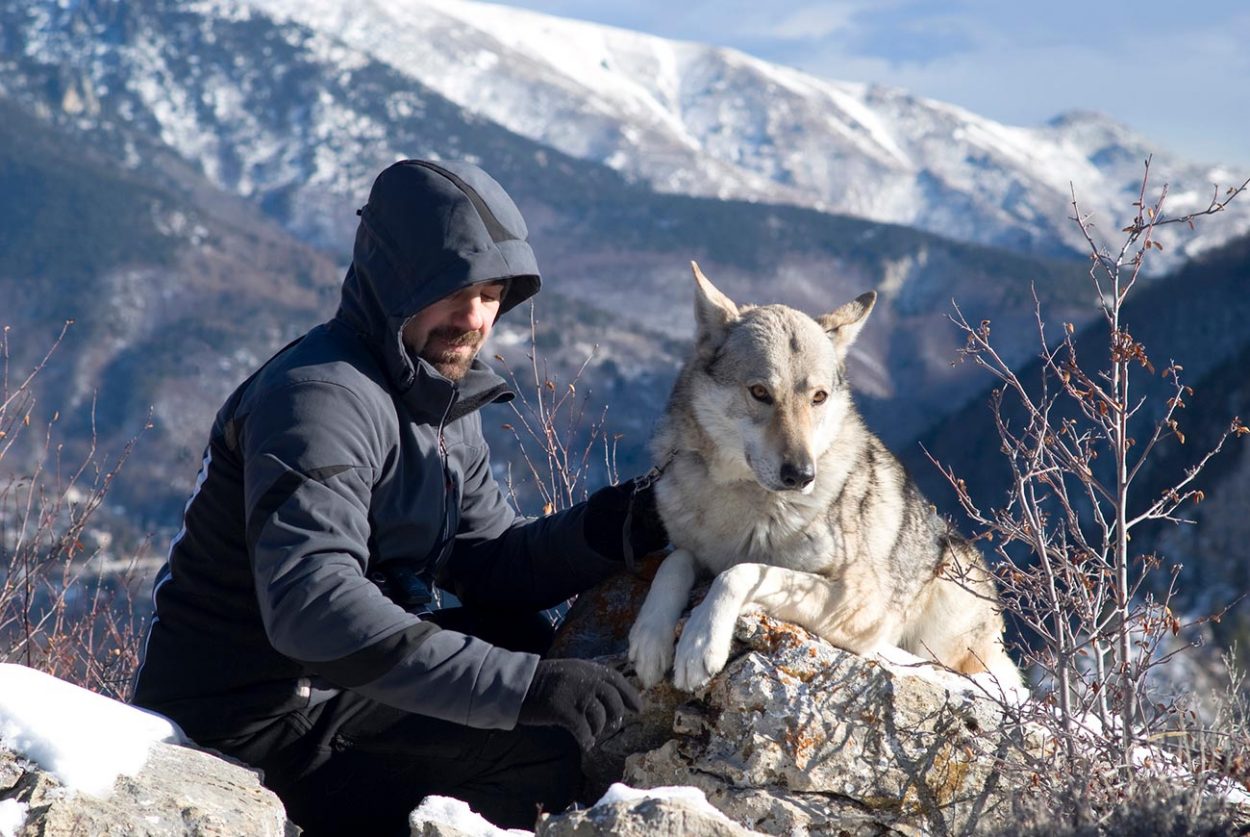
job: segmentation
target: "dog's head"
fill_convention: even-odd
[[[692,393],[693,406],[700,424],[711,436],[718,454],[769,490],[810,492],[814,488],[820,455],[832,444],[852,403],[844,372],[847,353],[875,304],[876,292],[868,292],[817,320],[784,305],[738,306],[717,289],[692,261],[695,284],[696,344],[694,360],[701,372]]]

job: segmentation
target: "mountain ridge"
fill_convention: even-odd
[[[407,0],[401,4],[349,3],[344,0],[233,0],[238,4],[330,34],[344,47],[368,55],[417,80],[456,103],[515,132],[579,158],[601,162],[660,191],[798,205],[913,226],[963,240],[1010,246],[1050,255],[1084,251],[1083,242],[1067,220],[1073,187],[1086,209],[1113,223],[1134,198],[1152,144],[1108,117],[1058,117],[1034,129],[999,124],[957,106],[887,87],[825,80],[727,48],[679,41],[472,0]],[[1174,155],[1154,150],[1155,170],[1174,183],[1172,209],[1182,213],[1205,207],[1208,183],[1236,179],[1227,167],[1186,164]],[[1219,239],[1193,239],[1163,231],[1162,238],[1177,258],[1217,244]],[[1250,229],[1250,210],[1237,210],[1227,236]],[[1171,255],[1156,261],[1161,269],[1175,263]],[[1105,142],[1088,148],[1095,135]]]

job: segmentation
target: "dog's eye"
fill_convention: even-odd
[[[828,397],[828,393],[822,390],[816,392],[812,399],[812,404],[817,405],[824,403]]]
[[[758,401],[767,404],[771,404],[773,400],[767,388],[759,384],[750,386],[749,391],[751,396]]]

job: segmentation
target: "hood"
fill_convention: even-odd
[[[518,208],[500,185],[477,166],[461,163],[403,160],[387,168],[375,180],[367,203],[358,213],[361,218],[354,243],[353,262],[345,277],[337,318],[367,338],[381,354],[391,380],[401,394],[407,391],[422,377],[432,377],[451,385],[423,360],[415,365],[404,347],[401,335],[404,322],[426,306],[468,285],[507,278],[511,280],[499,310],[499,316],[539,291],[541,281],[534,255],[526,240],[527,228]],[[479,361],[464,382],[467,389],[475,372],[487,371]]]

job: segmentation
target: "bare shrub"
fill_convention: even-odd
[[[539,351],[534,306],[529,304],[528,376],[523,378],[502,355],[495,354],[517,396],[510,404],[515,420],[502,426],[511,433],[516,444],[516,462],[508,465],[506,487],[514,507],[522,511],[532,504],[539,506],[538,513],[544,516],[569,508],[587,497],[592,474],[601,463],[606,482],[617,483],[616,452],[620,435],[610,435],[606,429],[607,406],[594,418],[589,417],[590,401],[588,393],[579,393],[578,384],[594,356],[594,350],[585,358],[567,383],[561,383]],[[577,597],[573,597],[543,613],[553,625],[561,623]]]
[[[71,323],[67,323],[48,351],[28,374],[16,381],[10,379],[9,327],[5,326],[0,344],[0,662],[24,664],[106,695],[125,699],[137,663],[141,631],[130,598],[137,582],[136,557],[120,563],[112,556],[110,535],[90,527],[123,463],[131,453],[135,439],[112,461],[97,451],[93,432],[90,448],[80,461],[65,462],[63,445],[57,441],[58,414],[54,413],[41,428],[36,419],[35,382],[59,347]]]
[[[600,466],[608,483],[617,483],[616,452],[620,436],[609,434],[606,428],[607,406],[594,418],[588,416],[590,401],[588,394],[578,392],[578,386],[594,355],[594,350],[586,357],[567,383],[560,383],[538,349],[534,308],[531,303],[527,378],[523,379],[502,355],[495,355],[518,397],[510,404],[516,421],[504,425],[516,442],[521,475],[517,476],[509,464],[506,486],[514,505],[523,510],[527,505],[523,485],[536,495],[543,515],[566,509],[586,498],[594,469]]]
[[[1117,817],[1148,808],[1164,819],[1179,810],[1180,797],[1159,797],[1159,786],[1199,798],[1228,785],[1229,771],[1201,752],[1211,734],[1182,696],[1160,691],[1153,676],[1187,645],[1175,637],[1216,614],[1185,618],[1174,608],[1179,568],[1162,556],[1134,551],[1131,532],[1149,522],[1185,523],[1184,508],[1205,496],[1195,481],[1208,461],[1232,438],[1250,432],[1237,417],[1200,460],[1157,496],[1138,504],[1130,489],[1159,443],[1170,437],[1185,442],[1178,415],[1192,391],[1183,381],[1182,366],[1172,360],[1158,370],[1125,322],[1123,309],[1151,252],[1163,248],[1153,239],[1156,228],[1218,213],[1250,183],[1215,193],[1207,209],[1181,217],[1165,217],[1166,186],[1149,202],[1150,163],[1148,159],[1133,217],[1116,249],[1096,242],[1094,225],[1073,196],[1074,217],[1090,249],[1090,281],[1099,301],[1107,336],[1105,359],[1078,357],[1074,327],[1067,323],[1055,343],[1034,295],[1042,374],[1036,385],[1023,381],[995,349],[988,319],[973,325],[956,306],[952,319],[967,338],[960,354],[997,379],[991,400],[1002,452],[1010,467],[1011,485],[1004,505],[982,510],[952,468],[941,466],[962,506],[999,559],[996,570],[1004,608],[1029,640],[1017,649],[1041,697],[1007,710],[1035,733],[1004,768],[1020,772],[1021,785],[1034,791],[1020,800],[1024,808],[1040,806],[1058,833],[1084,833],[1084,827],[1111,828]],[[1164,404],[1156,404],[1141,385],[1143,376],[1161,375],[1168,385]],[[1244,725],[1231,732],[1244,750],[1247,739]]]

